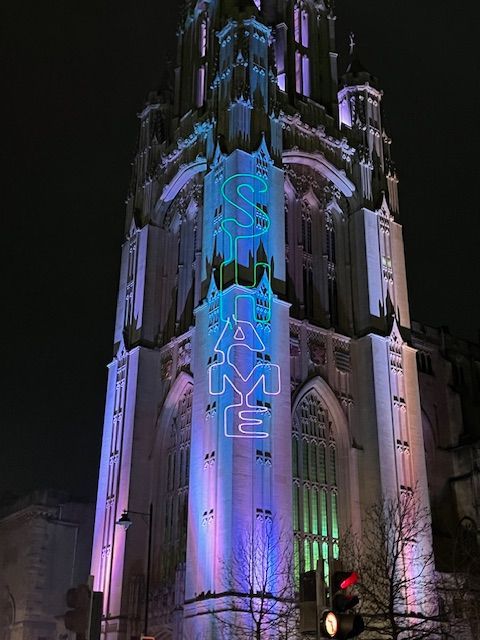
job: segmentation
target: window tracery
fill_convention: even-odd
[[[300,1],[295,3],[293,12],[295,51],[295,64],[296,92],[310,97],[310,59],[308,54],[309,40],[309,14],[303,2]]]
[[[207,52],[208,25],[208,20],[205,15],[200,21],[199,44],[199,53],[201,58],[205,57]]]
[[[327,211],[325,221],[326,243],[328,266],[328,271],[327,275],[328,281],[328,305],[330,316],[330,322],[333,327],[337,326],[338,322],[338,294],[337,285],[336,262],[336,233],[332,215]]]
[[[196,103],[196,107],[201,107],[205,100],[206,74],[206,59],[208,43],[208,18],[205,14],[200,21],[199,27],[198,42],[199,66],[197,72]]]
[[[300,573],[316,568],[317,560],[323,559],[323,570],[327,580],[332,561],[338,558],[338,541],[339,537],[338,514],[337,459],[336,444],[329,419],[328,413],[316,391],[311,391],[299,403],[294,414],[292,438],[293,472],[293,511],[295,576],[298,581]]]
[[[166,447],[167,472],[166,483],[166,490],[164,496],[164,520],[163,524],[164,562],[164,572],[167,576],[174,569],[176,564],[184,561],[186,549],[189,475],[190,461],[190,445],[192,414],[193,387],[189,385],[181,396],[169,426]]]

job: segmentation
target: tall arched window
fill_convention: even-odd
[[[175,412],[167,429],[165,450],[166,458],[166,489],[163,495],[164,508],[162,570],[163,577],[167,579],[171,576],[178,564],[185,561],[187,529],[188,495],[190,457],[190,445],[192,414],[192,405],[193,387],[188,385],[179,400]]]
[[[199,51],[199,66],[197,72],[196,95],[196,106],[201,107],[205,100],[206,76],[206,60],[208,41],[208,20],[207,16],[203,16],[200,22],[198,39]]]
[[[331,215],[327,213],[326,218],[326,244],[328,264],[328,308],[330,316],[330,320],[331,326],[336,327],[338,323],[338,296],[336,270],[336,240],[334,223]]]
[[[313,390],[304,396],[297,406],[294,414],[292,435],[293,475],[293,506],[295,574],[297,581],[300,573],[316,568],[317,560],[323,559],[324,579],[328,580],[332,560],[338,558],[338,541],[339,537],[337,475],[337,456],[336,445],[328,413],[318,393]]]
[[[302,1],[297,1],[294,6],[294,32],[295,42],[305,47],[308,47],[309,41],[309,22],[308,13]]]
[[[313,273],[311,259],[309,261],[308,259],[304,262],[303,269],[303,290],[304,312],[305,318],[311,319],[313,315],[313,308],[314,288]]]
[[[293,15],[295,48],[295,67],[296,91],[306,96],[310,96],[310,60],[308,52],[309,42],[309,14],[302,1],[295,2]]]
[[[200,20],[199,41],[199,52],[200,58],[205,58],[207,51],[208,29],[208,24],[207,17],[205,16]]]

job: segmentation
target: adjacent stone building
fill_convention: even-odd
[[[37,491],[13,503],[0,507],[0,639],[5,640],[65,640],[70,634],[65,630],[63,617],[67,608],[65,600],[67,589],[88,580],[92,540],[94,508],[92,504],[73,501],[64,493],[52,491]]]
[[[414,322],[412,328],[412,344],[417,350],[417,361],[424,436],[437,563],[439,569],[446,570],[454,568],[452,550],[462,522],[472,522],[477,528],[480,523],[480,345],[459,339],[451,335],[447,328],[434,328]]]

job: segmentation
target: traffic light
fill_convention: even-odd
[[[317,607],[316,584],[316,571],[314,570],[313,570],[300,574],[300,633],[305,634],[316,633],[317,629]]]
[[[352,571],[337,571],[332,574],[331,584],[332,602],[333,616],[330,617],[330,621],[331,631],[335,626],[335,634],[330,636],[338,639],[345,640],[356,637],[364,631],[365,627],[363,618],[352,610],[359,604],[359,596],[349,594],[347,590],[358,582],[359,577],[357,573]],[[325,622],[328,626],[329,621],[325,618]],[[335,617],[335,625],[333,622],[333,617]]]
[[[101,628],[101,619],[103,604],[103,596],[102,592],[95,592],[86,584],[81,584],[76,587],[68,590],[66,596],[66,601],[67,605],[70,609],[65,613],[64,620],[66,629],[70,630],[76,633],[77,640],[99,640]]]
[[[316,570],[312,570],[301,574],[300,579],[300,602],[316,602]]]
[[[300,574],[300,632],[303,634],[316,634],[319,627],[319,618],[326,606],[326,586],[323,577],[320,563],[318,563],[317,570],[313,570]]]
[[[336,571],[332,577],[332,583],[333,609],[338,613],[343,613],[354,608],[359,602],[358,596],[349,595],[346,590],[358,582],[358,573],[352,572]]]
[[[90,614],[88,636],[88,640],[100,640],[101,630],[101,626],[103,607],[103,592],[93,591],[92,596],[91,609]]]
[[[67,590],[66,601],[67,605],[70,609],[65,614],[64,620],[66,629],[76,632],[77,640],[85,640],[87,634],[90,614],[91,594],[90,588],[85,584],[81,584],[77,587]]]

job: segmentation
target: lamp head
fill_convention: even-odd
[[[129,516],[128,511],[123,511],[123,512],[120,518],[116,523],[116,525],[121,526],[126,532],[132,524],[132,522]]]

